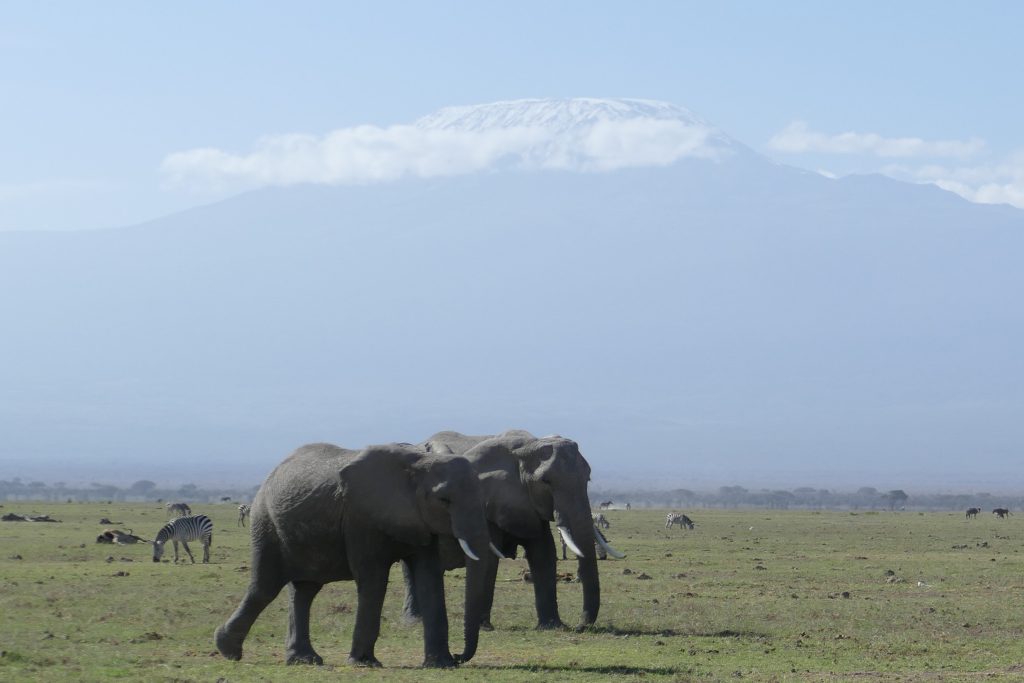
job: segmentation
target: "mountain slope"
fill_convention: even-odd
[[[510,171],[354,187],[300,186],[259,191],[132,228],[84,233],[0,234],[0,308],[7,322],[0,346],[0,455],[11,475],[36,476],[59,467],[67,479],[164,477],[174,481],[257,480],[288,452],[305,441],[328,440],[351,446],[386,440],[416,441],[445,427],[477,434],[516,426],[577,437],[595,468],[595,480],[629,471],[679,485],[695,482],[858,485],[913,489],[916,484],[1021,485],[1024,479],[1005,466],[1022,444],[1022,315],[1015,299],[1024,282],[1015,260],[1024,245],[1024,211],[969,204],[948,193],[871,176],[834,180],[776,165],[743,150],[717,159],[683,158],[668,166],[620,169],[612,172]],[[452,113],[430,125],[461,120]]]

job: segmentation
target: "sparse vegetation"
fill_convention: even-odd
[[[154,504],[79,504],[6,502],[5,512],[52,515],[62,524],[0,523],[0,680],[299,681],[358,680],[625,681],[1020,680],[1023,627],[1014,606],[1024,588],[1024,537],[1017,518],[965,520],[962,511],[919,514],[775,510],[702,510],[697,530],[683,535],[664,528],[665,510],[608,511],[611,540],[628,558],[600,563],[604,599],[597,626],[584,632],[535,632],[532,588],[522,580],[523,560],[501,562],[494,612],[496,631],[482,634],[478,657],[455,672],[421,670],[422,644],[419,629],[402,624],[400,572],[394,570],[377,653],[386,669],[358,670],[345,665],[355,608],[354,588],[350,582],[328,585],[314,604],[313,641],[327,662],[325,667],[286,667],[283,662],[287,611],[285,591],[257,622],[239,664],[215,655],[211,634],[235,606],[248,581],[248,530],[237,526],[237,508],[229,503],[194,506],[216,522],[210,565],[152,563],[149,546],[96,545],[100,518],[117,519],[146,538],[164,522],[164,507]],[[461,648],[461,573],[451,572],[448,579],[453,650]],[[575,620],[582,606],[579,585],[565,582],[558,587],[563,618]],[[573,572],[574,561],[560,562],[559,571]]]

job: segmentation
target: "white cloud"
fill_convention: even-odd
[[[832,135],[811,130],[805,122],[795,121],[771,138],[767,146],[774,151],[793,154],[806,153],[821,153],[855,155],[869,155],[888,158],[939,157],[963,158],[972,156],[985,148],[985,141],[975,138],[968,140],[939,140],[929,141],[914,137],[898,138],[887,138],[874,133],[848,132]]]
[[[162,169],[171,184],[217,189],[303,183],[356,184],[394,180],[405,176],[430,177],[471,173],[502,166],[599,172],[634,166],[667,165],[685,157],[715,158],[719,151],[710,142],[713,128],[677,120],[634,117],[623,121],[603,120],[562,133],[542,126],[513,126],[480,130],[428,129],[407,124],[383,128],[369,125],[336,130],[321,137],[299,134],[272,136],[259,140],[250,154],[235,154],[215,148],[200,148],[170,154],[163,160]]]
[[[950,167],[938,165],[928,165],[911,169],[896,167],[884,169],[887,174],[920,182],[932,183],[942,188],[960,195],[972,202],[997,204],[1004,203],[1024,209],[1024,152],[1018,152],[1001,163],[964,167]]]

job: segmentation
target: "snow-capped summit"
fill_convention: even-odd
[[[495,156],[522,168],[537,168],[603,171],[634,166],[664,166],[686,157],[718,160],[734,155],[742,146],[686,108],[654,100],[618,98],[567,98],[563,99],[522,99],[475,105],[446,107],[417,121],[414,126],[423,132],[465,137],[472,145],[499,151]]]
[[[557,133],[592,125],[604,121],[622,121],[638,119],[671,120],[705,128],[713,127],[686,108],[655,100],[621,98],[547,98],[512,100],[475,105],[445,107],[416,121],[418,128],[469,131],[481,131],[517,127],[538,127]]]

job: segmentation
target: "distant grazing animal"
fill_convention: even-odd
[[[612,506],[613,502],[612,500],[608,500],[600,503],[599,506],[600,509],[604,510],[608,509]]]
[[[976,518],[981,509],[975,507],[971,507],[966,510],[965,518]]]
[[[997,515],[998,518],[1004,519],[1010,515],[1010,511],[1005,508],[994,508],[992,511],[993,514]]]
[[[606,537],[595,522],[594,528],[595,538],[595,547],[598,559],[606,560],[610,551],[613,557],[620,559],[626,557],[610,546]],[[567,554],[568,546],[563,536],[561,541],[562,553],[562,560],[568,560]]]
[[[221,502],[228,502],[231,500],[231,496],[224,496],[220,498]]]
[[[604,529],[610,528],[610,523],[606,517],[603,514],[599,513],[592,516],[593,521],[596,527]]]
[[[238,505],[238,526],[246,526],[245,521],[249,518],[251,511],[250,505],[242,503]]]
[[[692,520],[685,514],[668,513],[666,520],[666,528],[671,528],[677,524],[682,528],[693,530],[695,526]]]
[[[200,540],[203,545],[203,563],[208,563],[212,541],[213,523],[206,515],[195,515],[176,518],[161,528],[153,542],[154,551],[153,556],[153,562],[159,562],[163,554],[166,541],[172,541],[175,553],[174,562],[178,562],[178,547],[179,541],[194,565],[195,560],[188,546],[188,541]]]
[[[165,505],[167,512],[169,518],[188,516],[192,514],[191,509],[188,504],[181,502],[176,503],[168,503]]]
[[[629,502],[628,501],[625,505],[625,509],[628,511],[631,510],[631,506]]]

